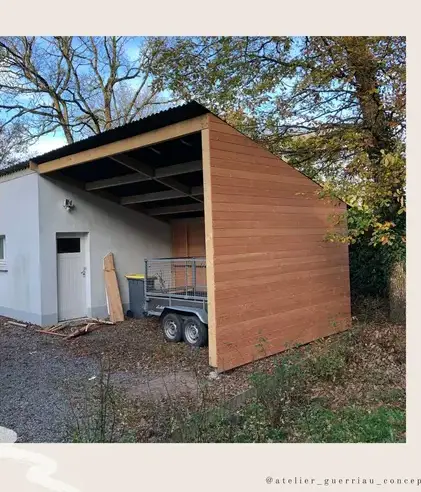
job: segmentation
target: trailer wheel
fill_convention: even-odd
[[[174,313],[167,313],[161,320],[161,325],[164,336],[165,339],[170,342],[180,342],[182,339],[182,320],[180,316]]]
[[[186,318],[183,325],[183,338],[186,343],[193,347],[202,347],[207,345],[208,339],[208,330],[206,325],[200,321],[198,317],[194,316]]]

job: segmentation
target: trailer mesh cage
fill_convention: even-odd
[[[206,277],[206,259],[200,257],[196,258],[167,258],[145,259],[145,290],[147,295],[152,296],[159,296],[198,300],[207,298]]]

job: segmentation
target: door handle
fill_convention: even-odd
[[[87,268],[85,266],[81,272],[81,274],[85,277],[86,276],[86,272]]]

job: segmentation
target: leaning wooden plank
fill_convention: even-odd
[[[124,316],[120,293],[118,285],[114,262],[114,258],[112,253],[110,253],[104,257],[104,274],[106,294],[108,310],[110,316],[110,320],[115,323],[115,322],[124,321]]]
[[[15,326],[23,327],[27,327],[27,324],[11,321],[7,321],[6,325],[7,324]]]

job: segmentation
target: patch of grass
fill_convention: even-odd
[[[347,407],[333,411],[327,408],[313,406],[308,408],[303,417],[298,420],[297,424],[299,431],[299,442],[330,443],[344,442],[351,443],[366,443],[405,442],[405,414],[403,410],[394,408],[382,407],[372,410],[355,407]]]
[[[315,404],[308,406],[303,409],[295,408],[290,410],[288,422],[274,426],[271,422],[271,417],[262,404],[255,401],[232,413],[221,413],[216,411],[204,419],[203,415],[195,414],[185,425],[183,431],[176,442],[217,443],[231,442],[236,443],[293,442],[330,443],[368,443],[405,442],[405,413],[402,409],[382,407],[372,410],[352,406],[334,410]]]

